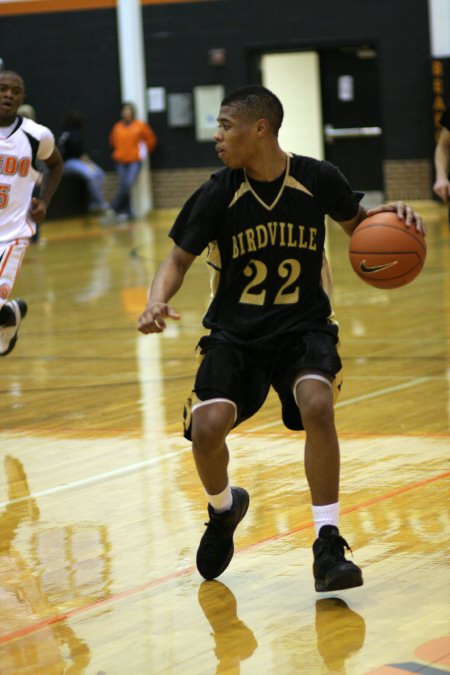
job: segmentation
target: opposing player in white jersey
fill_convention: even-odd
[[[23,80],[20,75],[12,71],[1,71],[0,76],[0,357],[9,354],[15,346],[19,325],[27,310],[26,301],[10,299],[12,289],[31,238],[36,230],[36,224],[44,220],[48,205],[60,181],[63,169],[63,162],[59,151],[55,146],[54,136],[48,128],[18,115],[17,112],[25,97],[25,89]],[[38,197],[32,197],[33,189],[40,174],[36,168],[36,159],[43,161],[47,168],[41,182]]]

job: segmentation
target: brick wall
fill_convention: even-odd
[[[217,171],[218,167],[203,168],[179,169],[157,170],[152,170],[151,175],[154,205],[154,209],[180,208],[187,199],[202,183],[208,179],[213,172]],[[105,179],[104,192],[107,201],[111,202],[117,188],[118,181],[115,172],[108,172]]]
[[[204,182],[208,179],[213,172],[217,171],[218,167],[212,168],[204,168],[180,169],[152,170],[152,181],[154,205],[155,208],[177,208],[183,205],[187,198]]]
[[[114,196],[116,192],[118,185],[118,180],[116,172],[106,172],[105,177],[105,181],[103,187],[103,192],[105,199],[108,203],[111,203]]]
[[[432,199],[432,193],[433,171],[431,160],[421,159],[419,160],[385,160],[384,165],[385,199],[388,201],[398,199],[413,200]]]
[[[384,165],[385,195],[386,201],[401,199],[414,200],[431,199],[433,174],[432,162],[428,160],[385,160]],[[151,170],[154,207],[155,209],[180,208],[189,196],[215,171],[218,167],[207,167],[203,168]],[[104,190],[107,201],[111,201],[117,186],[117,178],[115,172],[109,172],[106,176],[105,186]]]

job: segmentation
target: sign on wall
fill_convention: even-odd
[[[220,109],[221,103],[225,95],[224,88],[222,85],[208,85],[204,86],[198,86],[193,89],[194,95],[195,117],[196,140],[201,141],[213,141],[213,137],[217,124],[217,117]]]

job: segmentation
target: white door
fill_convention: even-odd
[[[324,159],[321,92],[320,85],[319,56],[316,52],[294,52],[265,54],[261,58],[261,66],[262,84],[275,93],[280,99],[284,107],[285,117],[279,135],[280,145],[284,150],[320,159]]]

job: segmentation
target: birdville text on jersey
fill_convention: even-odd
[[[317,250],[316,236],[317,234],[317,228],[313,227],[308,228],[303,225],[294,226],[292,223],[276,222],[269,222],[266,224],[260,224],[253,228],[249,228],[240,233],[232,236],[233,248],[233,258],[236,258],[248,252],[256,251],[269,245],[276,246],[305,249],[313,251]]]

